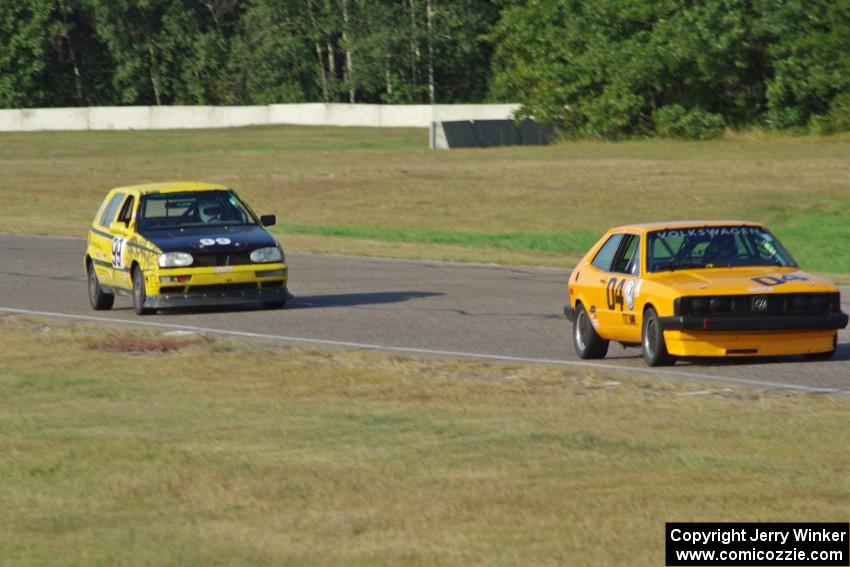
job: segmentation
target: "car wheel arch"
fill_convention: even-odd
[[[135,259],[131,263],[129,267],[129,273],[131,285],[132,285],[133,280],[135,272],[139,271],[141,274],[143,284],[146,284],[145,271],[141,264]]]
[[[639,327],[641,331],[641,337],[644,323],[646,319],[646,314],[650,309],[654,310],[657,315],[659,312],[658,307],[653,303],[651,301],[647,301],[642,307],[639,313],[640,319],[636,322]]]

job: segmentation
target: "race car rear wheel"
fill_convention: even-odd
[[[137,266],[133,269],[132,277],[133,287],[133,304],[134,310],[137,315],[145,315],[153,313],[154,310],[143,306],[146,300],[146,293],[144,281],[144,276],[141,269]]]
[[[115,295],[104,292],[99,283],[94,265],[90,264],[88,268],[88,294],[91,307],[95,310],[107,310],[111,309],[114,303]]]
[[[573,340],[576,353],[581,359],[599,359],[604,358],[607,353],[609,345],[609,341],[602,339],[596,332],[583,305],[579,303],[577,306],[575,319],[573,325]]]
[[[654,308],[649,307],[644,314],[642,334],[642,353],[646,364],[652,367],[659,366],[668,366],[675,363],[675,358],[669,355],[658,316]]]

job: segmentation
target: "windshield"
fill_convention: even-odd
[[[147,230],[235,225],[253,225],[257,224],[253,216],[231,190],[210,190],[146,195],[142,197],[138,218],[139,230]]]
[[[647,271],[658,272],[670,270],[750,266],[787,266],[796,267],[796,263],[772,234],[763,228],[748,226],[719,226],[715,227],[698,227],[657,231],[648,233],[647,246]]]

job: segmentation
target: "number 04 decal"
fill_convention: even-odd
[[[111,254],[112,266],[117,269],[124,269],[124,254],[126,239],[121,237],[117,237],[112,239]]]
[[[618,305],[620,311],[629,310],[634,310],[635,285],[634,281],[627,278],[620,279],[613,277],[608,280],[606,287],[606,301],[609,310],[616,310]]]

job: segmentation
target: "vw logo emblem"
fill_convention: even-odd
[[[768,301],[767,297],[763,296],[756,296],[753,301],[753,306],[755,311],[763,312],[767,310],[768,306]]]

